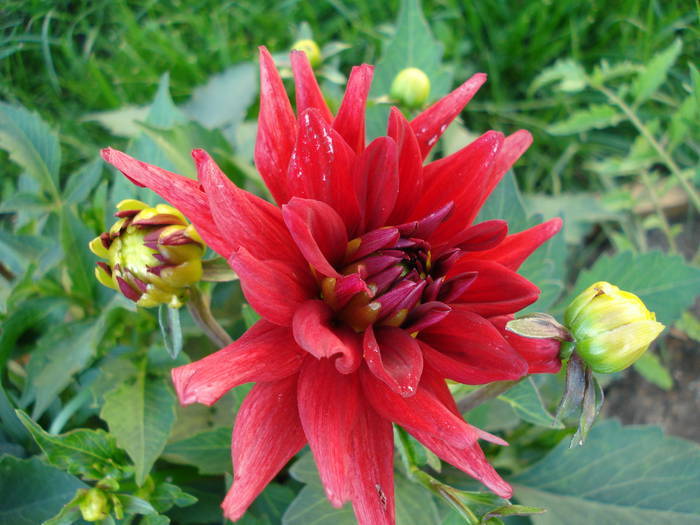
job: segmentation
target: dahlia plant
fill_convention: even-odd
[[[538,299],[539,288],[516,272],[526,258],[562,227],[558,218],[513,234],[502,219],[474,223],[480,208],[506,172],[531,144],[531,134],[521,130],[509,136],[491,130],[453,154],[437,160],[426,160],[441,135],[487,79],[478,73],[410,121],[396,107],[391,110],[385,135],[365,144],[365,110],[374,68],[366,64],[353,68],[337,115],[330,113],[304,52],[291,52],[296,94],[296,114],[269,53],[260,48],[260,112],[255,157],[256,166],[276,205],[232,184],[205,150],[192,151],[198,174],[196,181],[139,161],[117,150],[105,149],[101,155],[136,184],[152,189],[187,217],[206,244],[227,260],[239,277],[245,297],[261,319],[238,340],[204,359],[173,369],[172,376],[181,403],[212,404],[233,387],[255,381],[236,417],[232,442],[234,481],[222,505],[227,518],[237,521],[266,485],[308,442],[329,501],[338,508],[350,500],[360,524],[394,524],[393,423],[400,426],[444,460],[473,477],[503,498],[511,497],[511,488],[486,460],[478,440],[507,445],[502,439],[477,428],[462,419],[447,381],[473,385],[517,379],[531,373],[554,373],[560,369],[559,342],[554,339],[528,339],[505,330],[512,315]]]

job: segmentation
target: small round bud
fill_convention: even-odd
[[[119,291],[140,306],[149,307],[164,303],[171,307],[180,307],[188,288],[202,278],[202,259],[206,246],[194,228],[176,208],[163,204],[151,207],[137,200],[129,199],[118,203],[116,216],[118,220],[109,231],[92,240],[89,245],[92,252],[108,262],[99,262],[95,270],[96,277],[101,284]]]
[[[422,106],[427,100],[430,94],[431,85],[428,76],[421,70],[414,67],[404,69],[396,75],[392,83],[390,91],[390,97],[411,108],[416,108]]]
[[[88,522],[94,522],[106,519],[108,517],[110,510],[110,504],[107,495],[101,490],[97,488],[92,488],[87,490],[80,501],[79,508],[83,519]]]
[[[315,41],[308,39],[304,39],[296,42],[292,45],[292,50],[302,51],[306,53],[309,62],[313,68],[317,67],[321,64],[322,60],[322,55],[320,50],[318,46]]]
[[[564,317],[564,323],[575,339],[575,351],[593,371],[603,373],[617,372],[626,368],[638,360],[665,327],[656,321],[655,314],[649,311],[641,300],[635,295],[606,282],[597,282],[584,291],[567,307]]]

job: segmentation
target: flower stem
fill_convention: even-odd
[[[209,300],[198,288],[193,286],[190,291],[190,296],[187,305],[189,312],[196,323],[213,343],[221,347],[229,345],[234,341],[231,338],[212,315],[209,305]]]
[[[458,403],[458,407],[461,413],[467,412],[473,409],[487,401],[496,397],[510,389],[523,379],[518,380],[504,381],[494,382],[480,388],[462,399]]]

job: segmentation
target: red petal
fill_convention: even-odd
[[[360,396],[359,386],[356,374],[339,374],[330,360],[308,356],[301,368],[298,385],[298,403],[299,415],[328,498],[334,506],[339,507],[350,498],[352,478],[348,476],[350,467],[349,463],[352,447],[352,429],[357,421]]]
[[[399,328],[387,327],[381,327],[376,330],[376,337],[371,324],[365,331],[363,344],[364,352],[364,359],[372,373],[396,393],[404,397],[409,397],[415,394],[423,370],[423,355],[415,339]]]
[[[456,235],[451,242],[452,245],[462,250],[471,252],[488,250],[500,244],[506,237],[508,230],[508,225],[506,221],[495,219],[485,221],[467,228],[461,233]]]
[[[422,351],[426,362],[442,376],[466,384],[483,384],[494,381],[518,379],[527,373],[527,364],[488,321],[476,314],[462,310],[453,310],[446,318],[422,331],[419,336]]]
[[[279,260],[260,260],[254,257],[244,248],[240,248],[228,261],[230,265],[238,275],[244,295],[254,310],[270,322],[284,326],[290,326],[296,309],[304,302],[317,294],[316,286],[309,271],[300,271]]]
[[[536,301],[540,293],[538,288],[528,280],[502,265],[492,261],[472,259],[472,254],[468,254],[457,262],[448,273],[447,278],[465,272],[478,272],[477,276],[473,283],[469,286],[462,296],[454,300],[452,306],[457,304],[461,307],[486,317],[514,313]],[[486,252],[476,252],[480,254]]]
[[[470,258],[488,260],[494,261],[514,271],[518,269],[529,256],[546,241],[559,232],[562,226],[562,220],[559,218],[554,218],[542,223],[521,232],[509,235],[497,246],[488,250],[470,254]]]
[[[353,171],[356,156],[339,134],[328,125],[316,109],[308,109],[300,116],[299,131],[287,174],[289,197],[296,196],[322,201],[334,208],[343,219],[349,232],[353,230],[357,223],[359,214],[358,202],[354,194]]]
[[[423,195],[417,207],[412,213],[412,217],[419,218],[454,200],[454,208],[451,214],[437,229],[430,239],[431,244],[451,243],[453,237],[464,230],[474,220],[479,210],[479,199],[485,187],[503,141],[503,134],[491,130],[461,150],[445,158],[429,164],[424,170],[425,182]]]
[[[425,158],[450,123],[456,118],[477,91],[486,80],[487,76],[482,73],[477,73],[460,86],[414,118],[411,122],[411,126],[415,133],[420,146],[423,158]]]
[[[343,361],[340,365],[344,374],[352,369],[356,369],[359,364],[360,349],[356,339],[351,337],[345,332],[344,328],[332,326],[334,316],[333,311],[321,300],[309,300],[298,307],[293,317],[293,329],[294,337],[299,346],[318,359],[336,356],[342,356]]]
[[[155,192],[183,213],[194,225],[197,231],[202,237],[206,244],[222,256],[227,257],[234,249],[229,239],[221,235],[214,222],[210,211],[208,199],[196,181],[139,161],[126,154],[111,148],[106,148],[100,152],[105,161],[113,165],[135,184],[147,187]]]
[[[346,251],[348,239],[343,221],[333,208],[322,202],[314,200],[293,197],[282,209],[284,221],[296,244],[307,261],[317,270],[324,275],[339,278],[342,276],[332,267],[341,263]]]
[[[452,412],[427,390],[419,385],[415,395],[411,397],[405,398],[395,393],[381,381],[376,378],[368,368],[362,367],[359,372],[365,394],[375,410],[384,418],[394,422],[407,429],[425,432],[434,435],[459,448],[468,446],[476,441],[478,437],[474,429],[458,416]]]
[[[226,233],[235,249],[242,247],[261,259],[282,259],[301,268],[306,266],[283,221],[280,209],[252,194],[237,187],[220,169],[209,155],[204,150],[193,150],[192,155],[197,166],[198,175],[208,197],[214,219],[220,231]]]
[[[254,154],[256,167],[275,200],[280,205],[288,201],[286,186],[286,178],[289,160],[291,156],[296,135],[296,120],[281,79],[271,56],[265,47],[260,47],[260,111],[258,119],[258,128]]]
[[[396,141],[398,150],[399,178],[399,192],[393,212],[387,222],[393,224],[399,224],[406,219],[420,197],[423,184],[422,165],[423,159],[417,139],[409,123],[398,108],[392,107],[388,122],[387,135]]]
[[[361,153],[365,145],[365,119],[366,103],[369,92],[373,74],[373,66],[365,64],[352,68],[341,105],[333,123],[333,127],[345,140],[348,145],[357,153]]]
[[[296,98],[297,114],[300,115],[305,110],[309,108],[313,108],[317,109],[325,120],[330,123],[332,120],[332,116],[325,101],[305,52],[292,50],[290,54],[291,64],[294,77]]]
[[[360,231],[370,231],[383,226],[393,210],[399,190],[398,163],[396,143],[390,137],[380,137],[371,142],[359,159],[358,167],[355,177],[356,188],[362,217]]]
[[[352,430],[352,451],[350,464],[353,494],[352,498],[354,511],[359,525],[395,525],[393,470],[393,432],[391,423],[378,415],[363,398],[359,412],[357,424]]]
[[[232,388],[248,382],[275,381],[296,373],[300,366],[304,354],[294,341],[291,332],[288,328],[275,325],[264,320],[260,320],[237,340],[224,348],[198,361],[172,369],[171,374],[180,402],[185,405],[197,402],[207,405],[212,405],[223,395]]]
[[[551,339],[535,339],[523,337],[511,332],[505,330],[506,323],[514,318],[512,316],[497,316],[488,320],[498,329],[513,348],[528,362],[528,374],[543,373],[558,373],[561,367],[560,350],[561,342]]]
[[[239,519],[257,496],[285,465],[304,445],[306,441],[297,413],[296,375],[276,382],[256,384],[244,400],[238,413],[233,431],[232,450],[234,478],[233,484],[222,504],[225,516],[232,521]]]

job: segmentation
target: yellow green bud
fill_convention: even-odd
[[[390,97],[411,108],[421,107],[427,101],[430,94],[431,85],[428,76],[421,70],[414,67],[404,69],[396,75],[392,83],[390,91]]]
[[[133,199],[127,199],[117,205],[116,221],[109,230],[89,243],[90,250],[107,262],[99,262],[95,270],[96,279],[102,284],[118,291],[141,306],[148,307],[165,304],[171,307],[180,307],[189,287],[202,278],[202,259],[206,246],[194,228],[179,210],[163,203],[152,207]]]
[[[626,368],[638,360],[665,327],[656,321],[655,314],[649,311],[641,300],[635,295],[606,282],[597,282],[577,296],[567,308],[564,317],[564,323],[575,339],[576,352],[593,371],[603,373],[617,372]]]
[[[305,52],[310,63],[313,68],[317,67],[321,64],[322,60],[322,55],[320,50],[318,46],[315,41],[308,39],[304,39],[298,41],[293,44],[291,49]]]
[[[94,522],[105,519],[108,517],[110,510],[110,504],[107,495],[101,490],[97,488],[92,488],[86,491],[80,502],[79,508],[83,519],[88,522]]]

